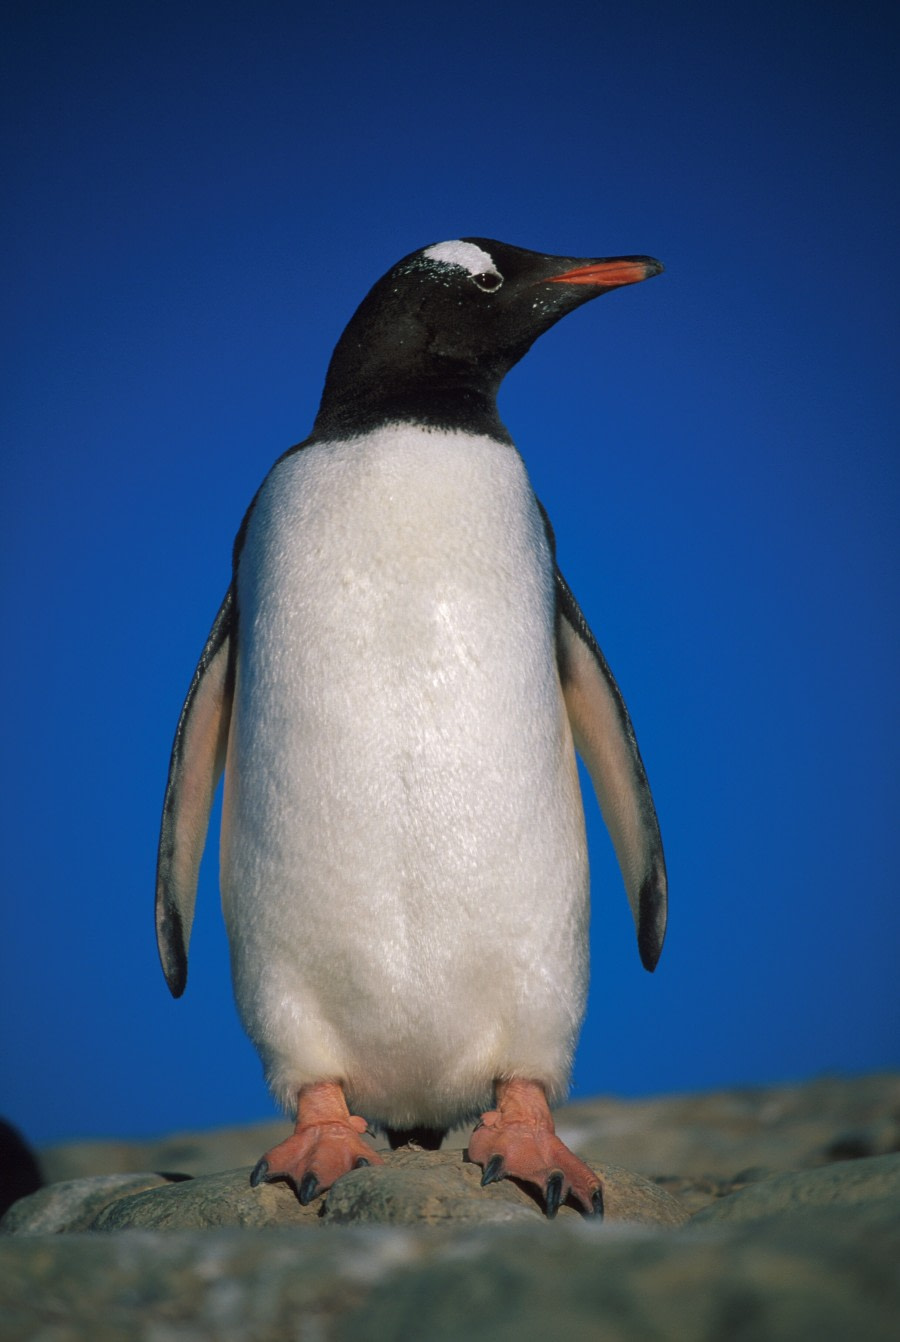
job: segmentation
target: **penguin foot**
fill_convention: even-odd
[[[482,1187],[503,1178],[512,1178],[539,1188],[544,1198],[547,1218],[552,1220],[562,1203],[571,1200],[587,1215],[603,1217],[602,1185],[598,1176],[557,1138],[543,1087],[538,1083],[515,1078],[496,1085],[497,1108],[483,1114],[468,1144],[468,1158],[483,1167]]]
[[[297,1118],[294,1133],[262,1156],[250,1176],[251,1186],[281,1181],[290,1185],[301,1204],[305,1206],[350,1170],[385,1162],[362,1138],[367,1129],[366,1119],[350,1114],[340,1085],[328,1081],[303,1087],[298,1094]]]

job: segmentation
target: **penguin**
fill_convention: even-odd
[[[183,993],[198,874],[214,794],[224,770],[219,877],[236,1003],[275,1098],[295,1120],[294,1133],[260,1157],[250,1183],[286,1181],[306,1205],[347,1172],[383,1160],[364,1135],[382,1129],[393,1148],[411,1140],[434,1150],[451,1127],[478,1120],[467,1149],[485,1184],[507,1176],[533,1187],[551,1218],[565,1200],[587,1215],[602,1215],[602,1181],[555,1134],[550,1107],[564,1098],[585,1006],[588,976],[588,865],[576,750],[587,766],[620,863],[644,967],[655,969],[666,929],[667,881],[658,820],[631,720],[612,673],[556,561],[554,534],[495,401],[501,381],[541,334],[588,300],[661,273],[661,263],[647,256],[588,259],[546,255],[482,237],[431,244],[403,258],[368,292],[334,349],[312,434],[278,458],[250,504],[234,543],[231,581],[199,660],[177,725],[165,795],[158,855],[156,912],[160,959],[172,995]]]

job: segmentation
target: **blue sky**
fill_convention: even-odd
[[[587,804],[593,871],[592,986],[574,1092],[633,1095],[864,1070],[900,1064],[897,973],[898,656],[897,221],[894,7],[886,4],[555,4],[549,12],[488,4],[336,6],[327,18],[299,4],[36,4],[5,10],[4,407],[2,884],[5,928],[0,944],[0,1109],[36,1141],[236,1123],[272,1114],[258,1062],[233,1009],[212,841],[204,864],[186,997],[168,998],[151,931],[155,843],[171,737],[196,658],[228,581],[230,546],[245,507],[270,463],[310,429],[331,348],[362,295],[398,257],[429,242],[475,234],[564,255],[655,254],[665,275],[586,306],[546,335],[505,383],[500,406],[556,528],[560,558],[631,707],[660,814],[671,880],[670,936],[655,976],[641,970],[620,878],[592,798]]]

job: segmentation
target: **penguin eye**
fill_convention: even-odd
[[[483,272],[472,277],[476,285],[485,292],[494,292],[503,284],[503,277],[495,272]]]

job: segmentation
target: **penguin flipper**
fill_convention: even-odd
[[[215,791],[224,768],[230,722],[233,687],[232,629],[234,614],[233,585],[223,600],[197,666],[179,718],[172,750],[162,816],[157,862],[156,907],[157,942],[162,967],[171,992],[176,998],[184,992],[187,975],[187,952],[195,904],[198,875]]]
[[[607,828],[611,835],[637,929],[639,953],[645,969],[654,970],[662,950],[667,918],[667,879],[660,831],[650,788],[627,707],[609,667],[569,586],[556,568],[558,660],[562,687],[575,745],[590,774]]]

